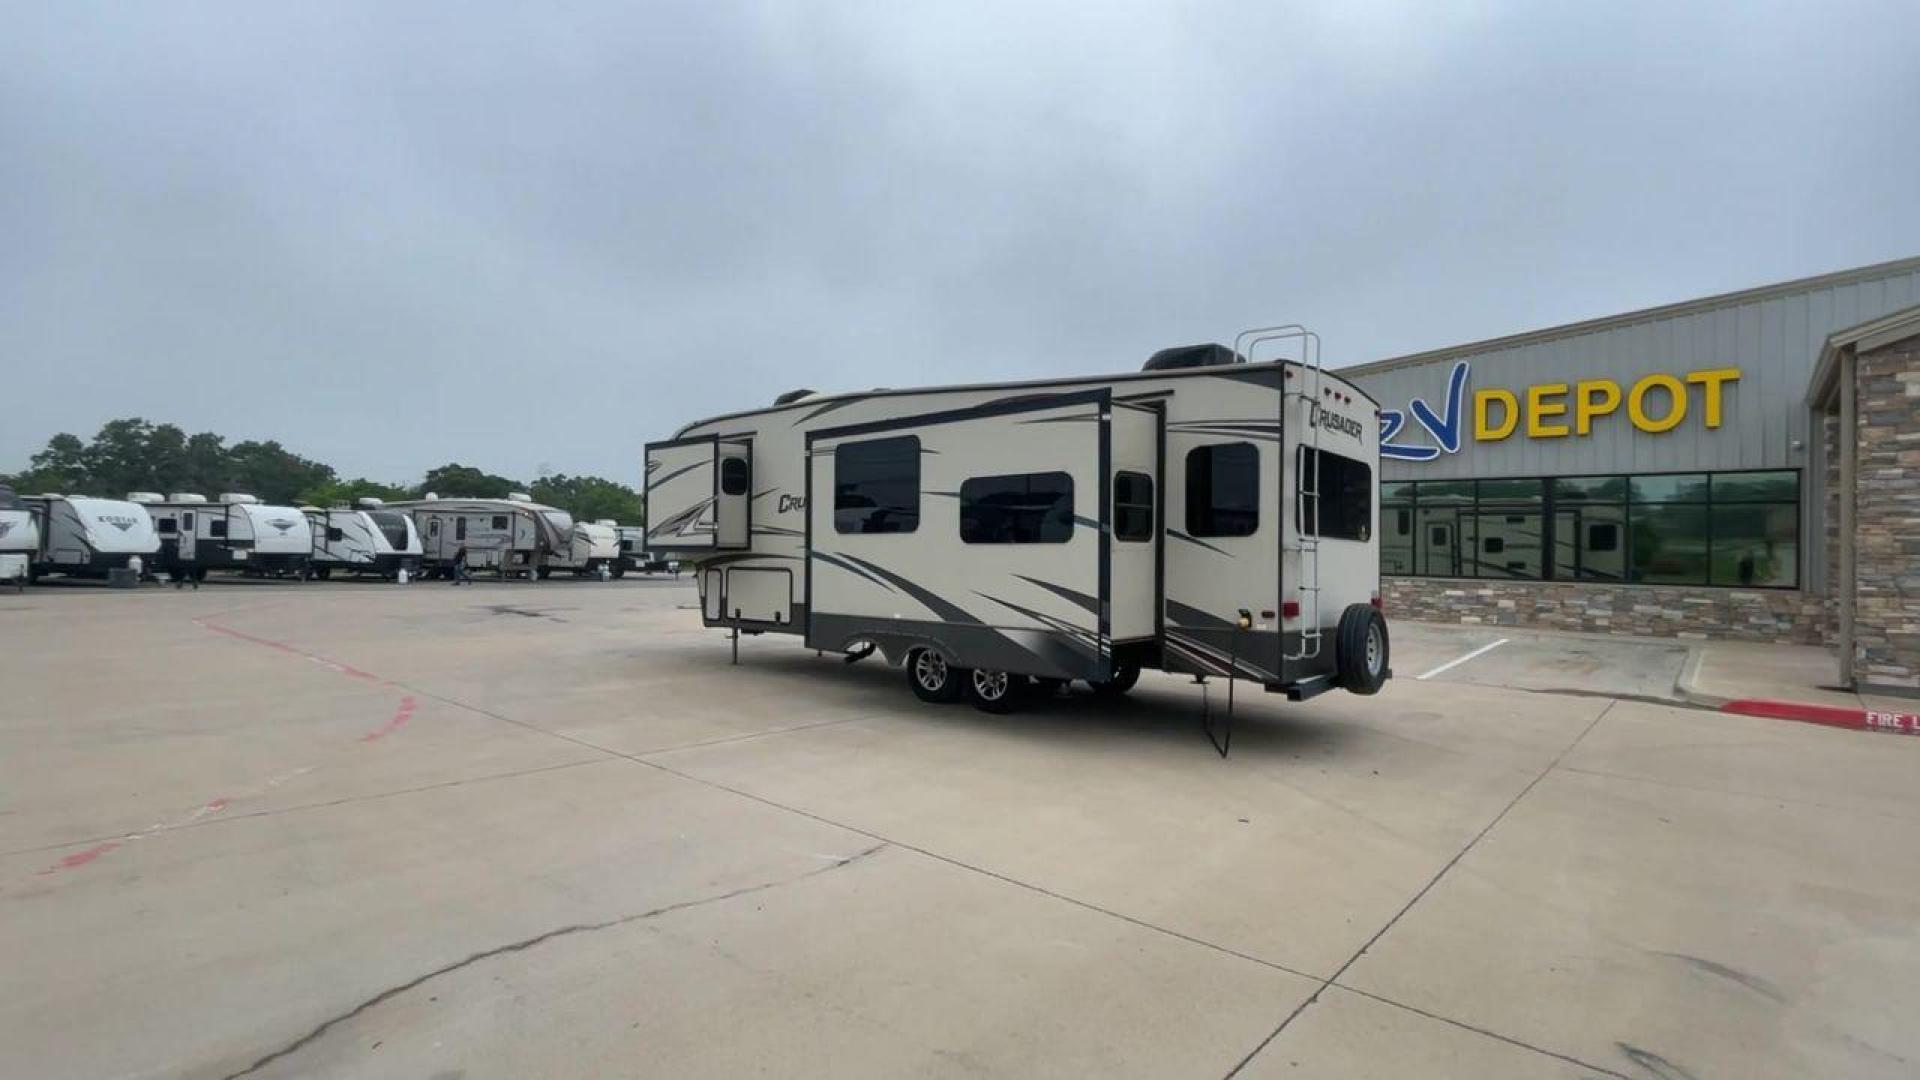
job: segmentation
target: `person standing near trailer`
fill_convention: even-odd
[[[456,550],[452,562],[453,585],[457,586],[463,584],[472,584],[472,577],[468,568],[468,553],[466,548],[463,544]]]

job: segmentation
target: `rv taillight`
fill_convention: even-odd
[[[1281,605],[1282,617],[1289,619],[1299,618],[1300,613],[1300,604],[1298,600],[1287,600]]]

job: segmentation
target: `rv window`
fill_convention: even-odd
[[[342,528],[329,526],[326,530],[326,539],[330,542],[338,542],[343,540],[344,534]]]
[[[455,537],[456,541],[463,541],[466,536],[466,518],[458,516],[455,520]]]
[[[194,525],[194,514],[191,512],[182,513],[181,522],[182,530],[191,531]]]
[[[1074,527],[1074,497],[1072,477],[1062,471],[972,478],[963,482],[960,489],[960,536],[965,543],[1057,543],[1070,541]]]
[[[905,533],[918,529],[921,465],[919,440],[915,435],[842,444],[834,450],[835,530],[844,534]]]
[[[729,457],[721,460],[720,478],[721,492],[726,495],[735,496],[747,494],[749,486],[749,467],[745,458]]]
[[[1318,535],[1323,538],[1362,541],[1370,539],[1373,502],[1372,469],[1363,462],[1303,445],[1299,450],[1299,480],[1301,491],[1297,503],[1296,527],[1303,533],[1311,533],[1313,506],[1305,491],[1318,491]]]
[[[491,523],[490,528],[494,530],[504,530],[508,528],[508,517],[505,515],[496,515],[491,518]]]
[[[376,511],[370,513],[371,519],[380,530],[390,545],[397,550],[404,550],[408,544],[408,535],[405,519],[400,513],[388,511]]]
[[[155,531],[161,535],[175,535],[177,531],[176,520],[170,517],[154,518]]]
[[[209,522],[209,535],[212,537],[225,537],[228,535],[227,530],[227,521],[223,519],[216,519]]]
[[[1114,535],[1120,541],[1145,541],[1151,539],[1154,533],[1153,480],[1146,474],[1128,471],[1119,471],[1114,476]]]
[[[1194,537],[1227,537],[1252,535],[1259,525],[1259,462],[1257,449],[1252,443],[1236,442],[1198,447],[1188,453],[1186,461],[1186,531]]]

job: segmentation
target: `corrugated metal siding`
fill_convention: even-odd
[[[1584,473],[1813,467],[1804,394],[1822,345],[1829,334],[1920,303],[1920,271],[1906,265],[1883,276],[1755,299],[1730,298],[1724,306],[1530,341],[1517,346],[1439,356],[1427,362],[1349,376],[1386,407],[1404,410],[1415,395],[1440,410],[1451,364],[1463,358],[1472,364],[1463,411],[1462,451],[1430,462],[1382,461],[1382,479],[1576,475]],[[1476,443],[1472,438],[1472,391],[1495,386],[1515,391],[1524,408],[1527,385],[1607,377],[1621,384],[1624,402],[1616,413],[1595,420],[1592,435],[1533,440],[1525,436],[1525,422],[1504,442]],[[1641,376],[1657,372],[1682,376],[1688,371],[1731,366],[1741,368],[1741,379],[1725,388],[1722,427],[1704,428],[1701,389],[1691,386],[1686,420],[1672,431],[1657,434],[1638,431],[1627,418],[1624,395]],[[1432,446],[1429,435],[1410,417],[1396,441]]]

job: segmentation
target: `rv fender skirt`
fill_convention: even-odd
[[[1341,686],[1353,693],[1367,695],[1377,693],[1386,680],[1389,667],[1389,639],[1385,618],[1369,604],[1351,604],[1343,612],[1336,632],[1335,655],[1338,680]]]

